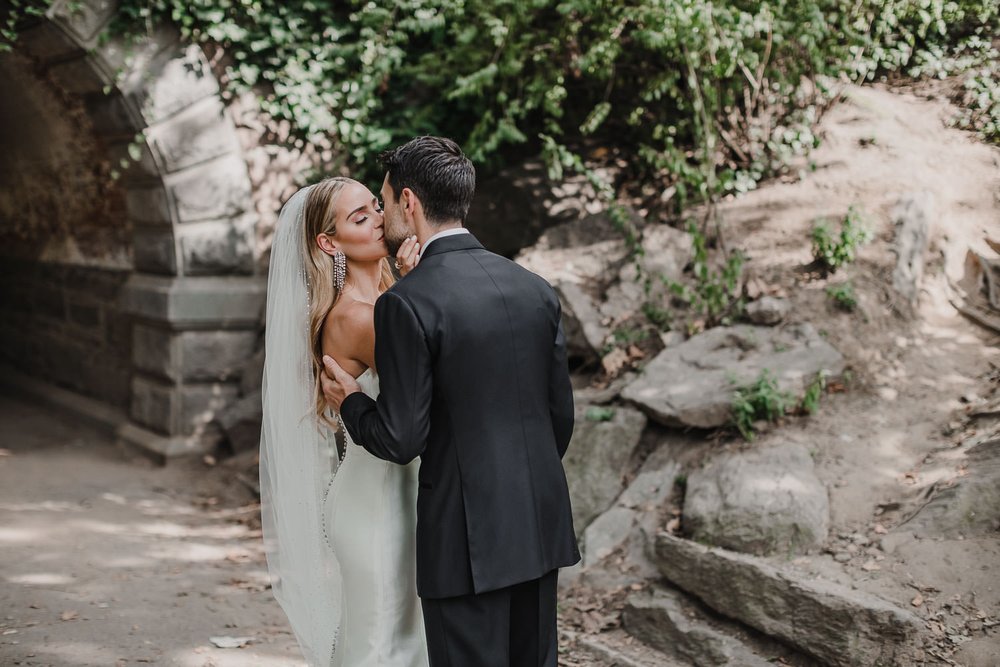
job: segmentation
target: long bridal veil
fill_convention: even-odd
[[[318,426],[314,410],[314,380],[311,369],[308,327],[308,293],[304,257],[304,209],[309,188],[303,188],[287,202],[280,213],[271,251],[267,296],[265,354],[263,385],[263,415],[260,448],[260,474],[262,529],[273,593],[285,612],[304,655],[311,665],[329,666],[341,620],[341,578],[336,559],[324,540],[323,498],[338,462],[333,435]]]

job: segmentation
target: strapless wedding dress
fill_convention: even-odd
[[[331,662],[332,667],[427,667],[428,660],[422,615],[416,589],[415,542],[418,461],[401,466],[379,459],[357,444],[345,433],[346,445],[344,458],[330,484],[323,509],[327,540],[339,563],[343,583],[341,607],[342,619]],[[376,374],[369,368],[357,380],[363,392],[374,399],[379,395],[379,382]]]

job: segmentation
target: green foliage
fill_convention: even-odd
[[[606,407],[592,406],[585,412],[585,417],[588,421],[601,422],[606,422],[612,420],[614,417],[616,412],[614,408]]]
[[[687,484],[688,479],[686,474],[682,473],[678,473],[674,479],[674,484],[682,494],[686,490]]]
[[[954,100],[963,108],[953,122],[958,126],[975,131],[984,139],[993,143],[1000,143],[1000,51],[997,47],[997,38],[1000,33],[1000,2],[986,0],[925,0],[909,3],[906,25],[915,26],[916,30],[910,30],[908,37],[913,44],[912,55],[901,69],[911,77],[933,77],[962,76],[963,87]],[[893,33],[890,25],[884,32]]]
[[[612,337],[616,346],[625,347],[642,342],[649,337],[649,331],[643,328],[636,326],[623,324],[615,328],[612,332]]]
[[[641,309],[648,321],[658,329],[662,331],[669,330],[672,317],[670,311],[657,304],[653,301],[647,301],[642,304]]]
[[[1000,53],[995,50],[992,59],[970,74],[965,81],[966,94],[965,98],[966,106],[955,121],[958,126],[975,130],[985,139],[996,144],[1000,144]]]
[[[812,251],[815,262],[827,272],[833,272],[842,266],[855,261],[857,248],[871,240],[872,236],[871,232],[865,225],[860,213],[852,206],[842,221],[839,232],[834,232],[830,227],[829,221],[822,219],[818,220],[814,225],[812,233]]]
[[[652,183],[672,195],[675,208],[754,188],[759,180],[782,170],[818,143],[812,129],[833,96],[836,80],[870,80],[889,72],[929,74],[967,63],[962,54],[984,53],[999,32],[1000,8],[995,0],[778,0],[771,2],[699,0],[462,0],[347,0],[330,4],[313,0],[122,0],[109,33],[139,37],[158,24],[171,22],[192,42],[220,44],[225,50],[227,95],[254,89],[268,114],[289,126],[294,141],[334,146],[352,172],[363,178],[377,175],[376,153],[417,134],[434,133],[454,137],[485,171],[528,155],[544,153],[557,171],[566,166],[567,154],[624,165],[620,183],[602,182],[602,191],[612,193],[624,183]],[[997,67],[985,67],[969,79],[969,115],[963,122],[993,137],[997,136]],[[44,12],[51,0],[8,0],[0,49],[9,48],[23,19]],[[634,232],[622,217],[623,232]]]
[[[743,256],[738,252],[730,253],[720,268],[714,268],[709,261],[705,237],[699,230],[693,221],[688,224],[688,231],[692,237],[694,254],[693,263],[694,282],[691,286],[662,277],[663,282],[677,298],[687,303],[696,314],[704,318],[706,328],[729,323],[743,312],[744,304],[742,296],[742,273],[744,262]]]
[[[762,419],[773,422],[783,416],[794,403],[794,399],[788,394],[779,390],[776,378],[765,368],[755,381],[748,385],[739,387],[735,390],[731,406],[731,418],[733,424],[747,441],[751,441],[755,437],[753,423]]]
[[[839,309],[850,312],[856,308],[857,302],[855,291],[852,282],[848,282],[827,286],[826,291],[827,295]]]
[[[800,404],[801,409],[808,414],[815,414],[819,406],[820,399],[827,387],[826,374],[821,371],[814,378],[807,387]]]
[[[3,6],[6,11],[6,16],[0,18],[0,53],[11,51],[18,35],[19,28],[23,23],[28,22],[35,18],[44,16],[46,11],[52,5],[52,0],[7,0]],[[75,11],[74,7],[70,6],[70,11]]]

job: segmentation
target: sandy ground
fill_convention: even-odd
[[[305,667],[285,616],[270,592],[258,525],[259,505],[226,465],[208,466],[196,459],[176,460],[162,468],[139,456],[125,455],[107,436],[72,419],[8,396],[0,396],[0,665],[129,667],[150,664],[196,667]],[[561,664],[583,667],[599,667],[610,663],[569,647],[563,637]],[[221,649],[211,642],[216,637],[246,638],[243,648]]]
[[[926,659],[934,663],[939,655],[963,665],[1000,665],[1000,533],[996,529],[964,534],[907,533],[906,522],[918,508],[944,488],[977,471],[966,466],[962,444],[987,427],[964,417],[969,405],[1000,397],[1000,334],[968,321],[949,302],[949,283],[960,280],[967,250],[994,257],[986,239],[1000,240],[1000,149],[984,144],[970,133],[947,127],[957,110],[942,98],[875,86],[848,89],[843,102],[829,112],[820,125],[821,145],[803,165],[802,172],[720,205],[726,243],[745,252],[751,288],[790,299],[793,320],[810,322],[845,355],[851,372],[842,391],[825,395],[815,416],[791,418],[748,445],[735,437],[724,448],[760,448],[787,442],[799,442],[813,454],[818,475],[830,491],[831,529],[826,551],[793,559],[793,567],[881,595],[926,619],[931,634]],[[927,195],[930,230],[926,269],[916,303],[908,304],[891,287],[895,256],[894,207],[909,192]],[[807,269],[811,261],[810,234],[814,219],[824,217],[838,222],[852,205],[858,208],[875,238],[861,250],[857,261],[826,279]],[[855,286],[859,306],[851,314],[834,308],[825,287],[850,280]],[[833,556],[855,542],[848,562],[836,562]],[[881,548],[887,532],[899,547]],[[717,445],[701,444],[706,454],[717,452]]]
[[[961,664],[1000,665],[1000,630],[968,625],[1000,617],[1000,533],[948,536],[917,534],[889,551],[879,548],[882,532],[903,533],[908,512],[940,487],[969,472],[955,451],[962,434],[949,430],[969,401],[996,395],[1000,381],[1000,337],[962,318],[946,301],[947,278],[956,279],[968,247],[987,254],[986,235],[1000,238],[1000,152],[945,124],[954,109],[945,102],[872,87],[855,90],[822,121],[823,145],[812,154],[805,178],[771,184],[721,207],[728,243],[745,251],[755,288],[792,299],[795,319],[813,322],[848,358],[853,373],[844,393],[827,394],[816,416],[792,419],[756,440],[754,448],[795,440],[813,451],[818,474],[830,490],[832,525],[829,551],[793,559],[792,566],[877,593],[911,609],[941,631],[932,650]],[[57,415],[7,398],[0,400],[0,474],[0,664],[49,665],[301,665],[294,639],[268,589],[251,498],[222,466],[210,468],[194,460],[159,468],[141,460],[126,460],[105,437]],[[927,191],[934,195],[928,274],[919,301],[911,312],[892,292],[892,208],[903,193]],[[860,206],[876,235],[855,264],[827,280],[802,272],[810,260],[809,231],[815,216],[841,217],[852,203]],[[832,308],[824,287],[850,278],[854,282],[860,305],[853,314]],[[847,563],[833,560],[853,534],[869,540]],[[251,637],[243,649],[217,649],[210,637]],[[706,441],[695,449],[748,446],[738,440]],[[595,665],[605,663],[566,656],[566,664]]]
[[[968,404],[995,397],[1000,389],[1000,334],[966,320],[948,302],[948,281],[959,281],[968,249],[992,257],[986,238],[1000,239],[1000,149],[983,144],[973,134],[946,127],[955,110],[947,101],[877,87],[849,88],[844,100],[821,123],[822,145],[809,157],[815,168],[799,181],[773,184],[722,205],[729,234],[750,257],[747,268],[763,288],[789,296],[795,320],[813,322],[847,358],[852,374],[846,392],[826,395],[816,416],[794,420],[762,437],[753,447],[794,440],[810,449],[831,497],[831,547],[839,550],[838,535],[864,534],[876,546],[882,529],[895,533],[918,506],[941,488],[969,473],[955,447],[976,429],[963,418]],[[971,610],[1000,614],[1000,533],[996,532],[945,537],[925,534],[891,554],[865,547],[847,564],[834,563],[828,555],[803,559],[803,565],[886,596],[908,607],[920,586],[934,587],[937,604],[958,598]],[[917,302],[910,307],[892,288],[892,271],[895,266],[893,208],[906,193],[923,193],[929,197],[930,240],[926,270]],[[810,260],[809,232],[816,217],[841,218],[851,205],[858,207],[875,238],[861,250],[858,261],[825,280],[802,271]],[[826,294],[826,286],[852,280],[860,303],[853,314],[836,311]],[[921,606],[915,611],[928,616],[934,611]]]
[[[107,437],[67,418],[5,396],[0,401],[0,468],[0,665],[125,666],[155,664],[201,667],[304,665],[280,608],[265,585],[266,573],[258,532],[248,527],[255,508],[237,484],[225,484],[223,468],[208,469],[199,461],[178,462],[162,469],[142,459],[127,459]],[[252,637],[250,645],[240,649],[216,649],[210,637]]]

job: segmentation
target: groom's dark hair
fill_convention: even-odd
[[[427,220],[431,223],[442,223],[458,220],[464,223],[475,191],[475,169],[471,161],[466,157],[457,143],[447,138],[431,136],[420,136],[398,147],[384,152],[378,157],[386,171],[394,197],[398,198],[404,188],[410,188],[420,200]]]

